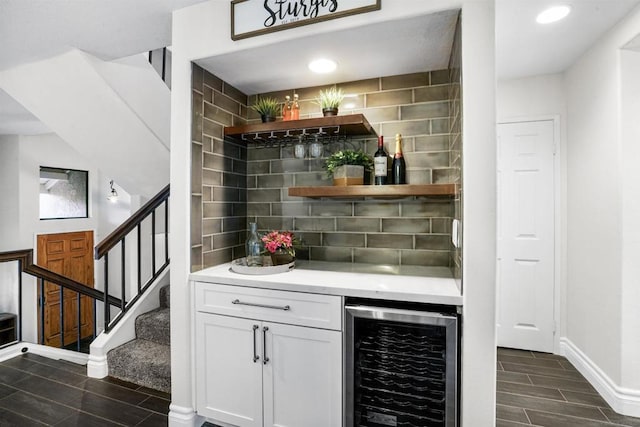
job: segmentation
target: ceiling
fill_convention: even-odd
[[[448,49],[442,47],[450,44],[455,14],[446,13],[417,17],[399,23],[382,23],[314,37],[312,52],[308,40],[302,39],[287,43],[286,50],[277,45],[234,53],[203,61],[202,65],[249,94],[271,90],[318,85],[330,82],[357,80],[382,75],[407,73],[447,67]],[[59,54],[73,46],[106,60],[123,57],[169,45],[171,41],[171,11],[205,0],[135,0],[135,7],[130,0],[0,0],[0,70]],[[545,7],[555,2],[551,0],[496,0],[496,66],[499,80],[560,72],[570,65],[596,40],[639,4],[640,0],[564,0],[560,2],[572,5],[572,12],[566,20],[545,26],[535,24],[535,15]],[[46,127],[4,92],[0,90],[0,134],[30,134],[46,132]],[[331,52],[339,64],[337,73],[323,78],[312,75],[305,68],[310,55]],[[255,67],[256,56],[269,59],[269,67]],[[626,47],[640,50],[640,39],[636,38]],[[293,66],[289,58],[300,58]]]
[[[299,88],[392,75],[405,74],[447,68],[457,19],[458,11],[454,10],[407,19],[400,22],[393,21],[373,24],[367,26],[317,35],[277,44],[221,55],[197,63],[249,95],[293,88]],[[335,72],[323,75],[311,73],[307,67],[310,60],[328,56],[339,64]],[[256,73],[256,61],[269,64]]]

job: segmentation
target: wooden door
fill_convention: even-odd
[[[44,292],[44,319],[41,318],[42,314],[39,310],[39,334],[45,338],[43,344],[56,347],[62,347],[78,342],[78,328],[80,328],[80,339],[90,337],[94,330],[94,307],[92,299],[86,296],[80,296],[80,314],[78,314],[78,293],[65,289],[63,294],[58,285],[45,281]],[[66,233],[39,235],[37,239],[37,264],[52,271],[68,277],[89,287],[94,288],[93,231],[81,231]],[[61,338],[61,316],[62,312],[64,317],[64,344]],[[61,295],[63,300],[61,311]],[[42,329],[44,325],[44,336]]]
[[[498,178],[497,295],[497,332],[499,346],[547,352],[552,352],[554,347],[554,181],[554,123],[549,121],[543,121],[502,124],[498,125]]]

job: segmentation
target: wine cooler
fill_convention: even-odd
[[[458,318],[455,312],[447,313],[374,306],[349,303],[345,308],[346,345],[345,359],[345,427],[454,427],[458,425],[458,380],[457,376],[458,356]]]

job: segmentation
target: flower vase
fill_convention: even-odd
[[[294,261],[295,257],[290,254],[285,250],[281,249],[277,249],[275,253],[271,253],[270,255],[272,262],[273,266],[279,265],[288,264]]]

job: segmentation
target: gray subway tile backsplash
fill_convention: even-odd
[[[354,216],[365,216],[382,218],[387,217],[399,217],[400,207],[398,203],[386,202],[374,202],[367,201],[363,202],[356,202],[354,208]]]
[[[450,266],[455,260],[450,244],[450,224],[454,214],[454,204],[450,199],[422,197],[391,199],[360,198],[346,199],[313,199],[288,196],[288,187],[330,185],[332,181],[323,169],[324,157],[314,159],[307,152],[304,159],[295,158],[292,146],[261,148],[223,139],[223,127],[249,121],[256,122],[257,116],[247,107],[247,96],[204,70],[200,88],[194,88],[193,141],[202,141],[201,155],[196,147],[192,156],[194,194],[200,192],[201,213],[196,209],[192,209],[192,232],[202,236],[192,248],[192,269],[219,264],[244,255],[244,243],[248,222],[257,221],[260,233],[272,230],[293,230],[302,243],[297,257],[312,260],[398,265]],[[395,133],[403,133],[404,151],[412,182],[453,182],[460,169],[451,166],[450,134],[452,121],[449,115],[455,112],[449,101],[449,74],[446,70],[370,79],[336,85],[355,95],[354,99],[345,99],[343,105],[353,101],[354,106],[341,108],[341,114],[363,113],[378,133],[385,136],[385,148],[393,155]],[[301,94],[302,116],[320,117],[318,106],[311,103],[320,90],[330,86],[296,88],[266,95],[280,99],[294,92]],[[374,138],[355,142],[371,155],[377,149]],[[332,151],[325,145],[324,156]]]
[[[365,247],[365,235],[361,233],[323,233],[323,242],[325,246],[355,247]]]
[[[401,261],[403,265],[410,265],[430,267],[433,266],[450,266],[450,251],[438,251],[416,250],[402,250],[401,253],[402,260]]]
[[[390,233],[431,233],[431,218],[382,218],[382,231]]]
[[[353,212],[353,204],[348,202],[321,202],[311,204],[311,216],[328,216],[332,217],[341,216],[352,216]]]
[[[381,227],[380,226],[381,219],[377,218],[371,218],[341,217],[337,217],[336,220],[336,229],[339,231],[364,232],[379,232]]]
[[[381,265],[396,265],[400,264],[400,251],[395,249],[355,248],[353,252],[354,263],[374,264]]]
[[[309,216],[310,207],[308,203],[304,202],[292,201],[293,202],[271,203],[271,213],[273,216],[277,216],[300,217]]]
[[[403,136],[428,135],[431,133],[430,124],[430,120],[426,119],[421,120],[399,121],[382,123],[382,131],[384,135],[390,135],[400,134]]]
[[[223,128],[222,124],[220,124],[206,118],[203,118],[202,123],[203,121],[203,133],[211,137],[218,138],[223,138]]]
[[[273,230],[293,230],[294,224],[294,219],[290,217],[282,217],[270,216],[268,217],[257,217],[257,225],[260,230],[268,231]]]
[[[389,90],[405,88],[409,88],[425,86],[429,85],[429,73],[425,72],[421,73],[408,74],[386,77],[381,78],[381,90]]]
[[[411,89],[403,89],[402,90],[386,91],[385,92],[369,93],[366,96],[366,108],[385,106],[392,106],[408,104],[412,103],[413,94]]]
[[[328,218],[306,217],[295,217],[295,226],[294,230],[307,231],[325,231],[323,232],[335,231],[335,225],[336,221],[335,218]]]
[[[426,235],[415,235],[416,243],[415,249],[442,250],[451,250],[451,238],[449,235],[437,234],[428,234]]]
[[[247,216],[271,216],[271,204],[267,203],[247,203]]]
[[[370,248],[382,248],[405,249],[414,249],[414,236],[411,234],[392,234],[382,233],[378,234],[371,233],[367,235],[367,241],[366,246]]]
[[[310,255],[310,259],[321,261],[340,262],[350,263],[353,262],[353,248],[337,247],[323,246],[321,247],[311,247],[309,251]]]

